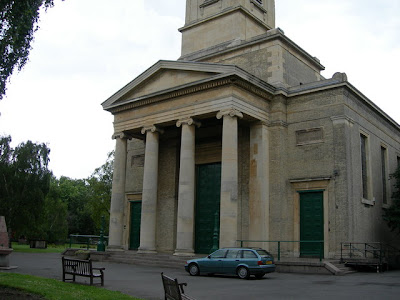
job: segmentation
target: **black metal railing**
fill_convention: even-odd
[[[94,235],[77,235],[71,234],[69,237],[69,247],[72,248],[72,245],[75,244],[82,245],[86,245],[86,249],[89,250],[90,248],[90,246],[96,246],[98,243],[100,239],[100,236]],[[108,236],[104,236],[104,241],[105,239],[106,244],[108,244]]]
[[[302,252],[301,250],[301,246],[304,245],[317,244],[316,250],[312,251],[304,251],[303,253],[307,255],[316,256],[318,257],[321,262],[324,255],[324,241],[322,240],[317,240],[311,241],[307,240],[293,241],[281,241],[249,240],[237,240],[237,242],[240,242],[240,247],[243,247],[244,242],[245,243],[276,243],[277,245],[277,261],[280,261],[281,257],[281,245],[285,243],[289,243],[290,244],[295,243],[299,243],[300,245],[300,252]]]
[[[400,250],[390,245],[384,243],[376,242],[365,243],[359,242],[341,242],[341,255],[340,262],[343,263],[350,260],[353,261],[361,260],[378,263],[382,266],[383,264],[387,264],[390,258],[400,256]]]

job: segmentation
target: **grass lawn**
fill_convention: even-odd
[[[12,247],[15,252],[37,253],[62,253],[65,249],[69,248],[69,244],[59,245],[49,244],[46,249],[30,248],[30,246],[28,245],[21,245],[17,243],[12,243]],[[78,248],[86,249],[86,246],[81,244],[72,244],[72,248]],[[97,249],[95,248],[90,248],[93,249]]]
[[[121,292],[112,291],[102,288],[93,286],[89,286],[73,283],[68,283],[52,279],[44,278],[28,275],[12,273],[4,273],[0,272],[0,286],[15,289],[42,296],[44,299],[55,300],[64,300],[77,299],[81,300],[85,299],[104,300],[108,299],[119,300],[131,300],[133,299],[140,300],[139,298],[135,298],[121,293]],[[1,298],[1,288],[0,289],[0,300]]]

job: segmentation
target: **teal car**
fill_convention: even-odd
[[[224,248],[216,251],[204,258],[193,259],[186,262],[185,269],[190,275],[195,276],[202,274],[206,274],[210,275],[217,274],[225,274],[236,275],[240,278],[247,279],[252,275],[259,279],[263,277],[267,273],[274,272],[276,268],[273,256],[266,250],[258,248]]]

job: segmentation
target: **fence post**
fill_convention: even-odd
[[[280,261],[280,241],[278,241],[278,261]]]
[[[323,242],[320,242],[319,245],[319,253],[320,263],[322,260],[322,256]]]
[[[352,258],[352,244],[350,241],[349,246],[350,248],[349,257]]]
[[[341,242],[341,256],[340,263],[343,263],[343,242]]]
[[[367,258],[367,243],[365,243],[364,246],[364,258]]]

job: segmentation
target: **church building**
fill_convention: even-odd
[[[391,242],[391,234],[382,218],[383,209],[391,204],[393,185],[389,178],[400,163],[400,126],[347,80],[346,74],[338,72],[328,79],[321,75],[324,66],[275,26],[275,0],[186,0],[186,24],[178,30],[182,33],[182,49],[180,58],[175,61],[159,61],[123,87],[101,105],[114,116],[115,160],[110,214],[109,248],[135,250],[141,253],[168,253],[185,256],[209,252],[214,247],[247,246],[262,247],[276,253],[277,241],[286,241],[281,247],[283,255],[294,257],[315,255],[321,246],[325,259],[340,256],[340,242]],[[301,241],[318,241],[314,243],[297,243]]]

